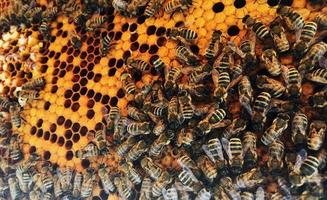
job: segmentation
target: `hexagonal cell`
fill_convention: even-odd
[[[59,146],[63,146],[65,142],[65,140],[63,136],[60,136],[58,139],[57,143]]]
[[[82,126],[80,130],[81,137],[82,136],[86,136],[86,135],[88,131],[87,127],[83,126]]]
[[[51,156],[51,153],[49,151],[45,151],[43,154],[43,159],[45,160],[49,160]]]
[[[73,144],[74,143],[70,140],[66,140],[65,144],[65,148],[68,150],[70,150],[72,148]]]
[[[74,153],[71,151],[67,151],[66,156],[65,155],[66,160],[72,160],[74,156]]]
[[[80,140],[80,135],[78,134],[74,134],[72,138],[72,140],[75,144],[76,143]]]
[[[36,133],[36,136],[39,138],[43,137],[43,129],[38,129]]]
[[[80,104],[76,102],[72,104],[71,108],[73,112],[77,112],[80,107]]]
[[[58,138],[57,134],[53,133],[55,134],[51,134],[50,139],[51,144],[52,143],[56,143]]]

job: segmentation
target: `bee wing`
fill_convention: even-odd
[[[205,153],[209,158],[212,162],[215,162],[215,159],[211,152],[209,150],[207,145],[203,145],[202,148]]]
[[[232,156],[230,150],[230,144],[229,140],[223,137],[221,139],[222,146],[225,151],[227,154],[230,159]]]
[[[287,66],[283,65],[281,65],[282,77],[286,85],[287,83],[288,85],[289,80],[288,79],[289,68]]]
[[[261,186],[257,188],[255,195],[255,199],[258,200],[264,200],[265,198],[265,191]]]
[[[229,126],[232,122],[232,121],[228,119],[225,119],[221,121],[212,125],[212,128],[215,129]]]
[[[216,69],[213,69],[211,75],[212,73],[212,78],[214,85],[215,86],[216,86],[220,83],[218,83],[219,73]]]
[[[307,157],[307,153],[305,149],[302,149],[297,155],[296,161],[294,165],[294,170],[298,171],[300,168],[300,167],[304,161]]]

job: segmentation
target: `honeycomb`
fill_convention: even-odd
[[[51,25],[51,39],[47,42],[41,42],[42,38],[36,26],[19,30],[12,27],[10,33],[3,34],[0,43],[0,53],[15,55],[12,60],[0,61],[1,67],[1,78],[0,91],[5,96],[13,97],[15,89],[24,83],[35,78],[44,77],[46,81],[46,87],[40,93],[39,99],[31,102],[25,106],[21,114],[25,121],[20,128],[13,127],[13,132],[18,133],[24,137],[22,147],[25,157],[35,152],[44,159],[56,164],[60,167],[70,166],[81,172],[91,165],[96,167],[97,161],[82,160],[75,157],[74,153],[83,147],[89,142],[88,133],[94,131],[101,130],[105,124],[103,117],[105,108],[109,111],[111,106],[118,106],[124,115],[126,115],[126,105],[133,99],[133,95],[125,95],[120,78],[125,60],[130,57],[139,58],[150,63],[158,56],[162,59],[167,66],[176,67],[180,65],[175,59],[175,42],[168,40],[165,34],[167,29],[182,25],[197,32],[198,38],[191,47],[192,51],[203,55],[208,44],[213,30],[218,29],[222,31],[226,39],[239,43],[246,32],[241,19],[248,14],[266,23],[270,22],[275,17],[278,1],[272,0],[235,0],[197,0],[191,8],[183,13],[179,12],[172,15],[160,12],[156,17],[148,18],[144,16],[129,18],[122,16],[111,7],[100,13],[100,15],[107,15],[110,23],[105,23],[102,28],[92,32],[86,32],[76,27],[68,16],[60,15]],[[305,20],[313,18],[317,12],[304,0],[285,0],[280,3],[291,6],[302,15]],[[115,40],[116,44],[106,57],[101,57],[99,50],[101,37],[108,34]],[[151,72],[135,78],[137,88],[147,85],[159,78],[155,70],[151,70]],[[80,50],[75,50],[70,41],[72,31],[77,31],[83,44]],[[111,155],[101,159],[114,169],[120,159],[112,148]],[[0,0],[0,13],[9,7],[12,1]],[[95,198],[108,198],[100,191],[95,191]],[[45,6],[48,1],[38,1],[39,4]],[[33,66],[28,66],[27,61],[34,62]],[[111,141],[111,135],[106,138]]]

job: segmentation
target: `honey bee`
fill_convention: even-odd
[[[178,98],[177,96],[173,96],[169,102],[168,105],[168,120],[169,126],[173,128],[177,128],[178,124],[178,110],[179,106],[178,102]]]
[[[129,58],[126,61],[126,66],[130,69],[136,69],[142,71],[140,72],[145,72],[149,71],[151,67],[148,63],[143,60],[139,59],[135,59]]]
[[[244,164],[245,166],[249,166],[249,168],[252,168],[256,164],[258,156],[256,150],[256,145],[257,137],[254,133],[250,132],[246,132],[243,137],[242,143],[243,147],[244,160]]]
[[[220,102],[225,101],[228,95],[227,91],[230,84],[230,77],[229,73],[225,71],[221,72],[216,71],[218,70],[213,70],[212,73],[212,77],[215,88],[213,96],[214,95],[219,101]]]
[[[80,36],[74,31],[70,33],[70,42],[74,49],[76,50],[80,50],[82,46],[82,42]]]
[[[103,57],[107,55],[112,48],[116,43],[112,41],[114,39],[110,37],[108,33],[107,35],[103,36],[101,42],[100,53],[102,57],[103,55]]]
[[[310,72],[305,75],[306,79],[310,80],[311,81],[323,84],[327,84],[327,70],[323,68],[320,68],[315,70],[311,72]]]
[[[271,33],[274,43],[274,44],[276,48],[279,53],[283,53],[287,52],[290,48],[290,45],[285,33],[285,31],[280,22],[277,21],[279,20],[276,20],[270,24]],[[279,19],[278,17],[277,19]]]
[[[93,31],[98,28],[102,26],[104,23],[108,21],[108,18],[104,16],[98,16],[91,18],[86,21],[86,29],[89,31]]]
[[[211,36],[209,44],[205,52],[205,57],[209,60],[213,59],[217,54],[218,53],[220,40],[222,33],[220,30],[214,30]]]
[[[43,89],[46,83],[45,78],[43,77],[39,77],[41,78],[37,78],[31,81],[27,82],[22,85],[22,90],[34,90]]]
[[[298,112],[297,112],[294,117],[292,123],[292,141],[296,144],[302,144],[305,142],[306,138],[306,130],[308,125],[308,121],[307,117],[304,113]]]
[[[91,168],[88,168],[83,176],[83,179],[81,189],[81,197],[83,198],[87,198],[91,196],[93,191],[93,189],[95,185],[96,178],[95,174],[95,170]]]
[[[229,177],[224,177],[220,179],[220,183],[218,184],[223,188],[224,192],[229,196],[226,198],[231,199],[241,199],[240,192],[236,190],[236,189],[233,183],[231,178]]]
[[[14,173],[10,173],[12,174],[9,174],[8,179],[9,190],[11,199],[20,199],[23,195],[22,191],[20,189],[16,178]]]
[[[148,116],[143,112],[139,109],[131,105],[129,105],[127,106],[127,110],[129,117],[130,117],[135,120],[137,121],[144,122],[148,120]]]
[[[300,65],[299,65],[298,69],[302,76],[307,72],[311,71],[314,67],[317,62],[319,62],[319,60],[323,58],[323,56],[327,51],[327,43],[326,43],[322,41],[311,46],[311,47],[305,55],[300,61]]]
[[[136,90],[136,87],[131,75],[127,72],[123,72],[120,78],[121,82],[122,80],[123,86],[123,87],[126,93],[129,94],[135,94]]]
[[[322,13],[318,14],[314,19],[314,20],[317,24],[320,29],[325,30],[327,27],[327,15]]]
[[[91,158],[92,157],[96,157],[100,155],[100,153],[97,145],[93,142],[89,142],[86,146],[81,149],[80,149],[75,152],[75,156],[78,158],[83,159]]]
[[[287,26],[290,30],[295,31],[302,29],[305,23],[303,17],[298,13],[294,11],[291,7],[285,6],[279,6],[277,9],[277,14],[279,14],[285,22]]]
[[[171,67],[168,73],[164,73],[166,74],[165,80],[164,87],[168,96],[169,96],[169,93],[173,93],[177,86],[176,87],[176,82],[181,78],[183,74],[181,69],[178,67]]]
[[[192,67],[191,73],[188,75],[190,84],[191,83],[194,84],[198,83],[202,81],[207,77],[205,76],[209,76],[212,69],[212,66],[208,64],[207,64],[199,67],[195,68]]]
[[[0,104],[1,108],[6,110],[9,111],[10,106],[13,104],[9,99],[2,97],[0,97]]]
[[[238,87],[239,99],[240,104],[241,104],[250,115],[252,115],[252,110],[251,105],[253,101],[253,90],[251,84],[251,83],[248,76],[244,76],[239,83]]]
[[[37,91],[33,90],[16,90],[16,95],[18,99],[19,104],[23,107],[24,105],[25,107],[26,103],[30,101],[39,99],[40,95],[41,94]]]
[[[290,119],[289,115],[285,113],[279,113],[275,119],[273,121],[270,127],[268,127],[261,138],[261,142],[265,145],[269,145],[270,144],[274,141],[282,134],[284,130],[286,130],[288,126],[288,122]]]
[[[198,35],[194,30],[183,28],[170,28],[172,29],[168,29],[167,33],[166,33],[168,37],[174,39],[178,39],[178,40],[182,38],[183,39],[189,42],[191,42],[197,39]]]
[[[291,67],[289,68],[285,66],[282,66],[282,73],[284,80],[286,84],[286,90],[288,94],[291,98],[295,98],[299,97],[302,92],[302,80],[301,76],[299,72],[295,67]]]
[[[248,15],[247,15],[243,17],[242,21],[247,27],[251,28],[251,30],[255,33],[257,38],[262,41],[271,37],[271,34],[267,27],[261,22],[257,20],[254,19]]]
[[[183,168],[186,168],[189,169],[197,178],[200,174],[200,170],[198,166],[196,164],[188,155],[184,154],[180,156],[177,160],[178,164]]]
[[[195,199],[196,200],[210,200],[212,196],[211,192],[206,189],[207,188],[202,188],[198,193]]]
[[[180,42],[179,46],[178,44],[175,50],[176,52],[176,56],[179,61],[184,64],[191,66],[195,66],[199,65],[199,57],[195,54],[186,46]]]
[[[0,136],[3,137],[8,134],[10,130],[10,126],[4,121],[0,121]]]
[[[121,166],[124,173],[125,173],[126,177],[130,179],[133,184],[137,185],[141,183],[142,182],[142,178],[138,171],[134,168],[133,169],[133,164],[129,162],[125,163],[124,162]]]
[[[153,16],[157,13],[158,13],[160,9],[161,9],[164,2],[163,0],[150,0],[147,5],[144,12],[144,15],[149,18]]]
[[[267,163],[267,165],[270,171],[282,170],[284,163],[283,164],[284,151],[284,147],[285,149],[283,142],[277,139],[270,144],[269,149],[269,157]]]
[[[269,93],[265,92],[261,92],[257,97],[254,103],[253,108],[252,122],[254,123],[253,125],[255,130],[257,130],[257,131],[262,129],[262,127],[261,123],[265,123],[266,119],[266,115],[268,112],[271,100],[271,96]]]
[[[223,152],[223,148],[218,138],[213,138],[215,139],[210,139],[207,144],[207,145],[202,146],[202,147],[204,151],[208,156],[215,164],[217,169],[217,172],[220,177],[225,176],[228,174],[227,165],[227,163],[224,157]]]
[[[192,6],[193,2],[192,0],[170,0],[166,5],[164,8],[164,11],[169,14],[172,14],[179,11],[183,11],[182,12],[186,10]]]
[[[161,70],[166,68],[167,67],[163,60],[159,57],[156,57],[153,61],[153,66],[155,70],[159,72]]]
[[[194,107],[191,101],[192,101],[191,97],[189,93],[185,91],[181,92],[180,91],[178,98],[179,109],[180,115],[178,116],[178,120],[181,125],[183,122],[192,118],[194,113]]]
[[[144,179],[143,179],[140,191],[140,195],[139,199],[142,200],[150,200],[152,197],[152,186],[153,184],[150,178],[148,177],[144,177]]]
[[[73,169],[69,167],[65,167],[64,169],[58,170],[59,180],[63,189],[64,192],[71,191],[73,189],[71,184],[73,177],[74,171]]]
[[[149,156],[156,157],[158,157],[162,152],[166,145],[168,145],[170,142],[171,137],[170,139],[167,135],[168,134],[162,133],[164,134],[159,135],[159,137],[154,141],[150,147],[149,152]]]
[[[325,134],[327,127],[326,123],[322,121],[317,120],[310,123],[309,132],[307,140],[308,148],[316,151],[320,149],[322,145],[325,138]]]
[[[310,105],[316,108],[323,108],[327,106],[327,88],[324,88],[324,89],[320,91],[315,93],[315,94],[310,97],[309,98],[309,105]]]
[[[117,147],[116,151],[118,155],[122,157],[123,156],[135,145],[137,141],[136,140],[134,137],[128,137],[127,140],[126,140]]]
[[[251,66],[256,64],[257,62],[257,58],[255,52],[256,36],[254,32],[249,32],[247,37],[248,37],[247,39],[243,39],[240,44],[240,50],[243,52],[244,56],[243,60],[246,67],[251,67]]]
[[[159,179],[154,182],[152,189],[152,196],[154,197],[158,197],[162,196],[162,192],[168,185],[172,183],[173,179],[169,174],[168,172],[164,171],[159,178]]]
[[[42,18],[47,21],[51,21],[57,16],[58,12],[59,12],[58,7],[53,7],[46,9],[42,14]]]
[[[132,121],[126,117],[120,117],[116,122],[115,124],[113,138],[115,140],[113,141],[118,143],[128,136],[127,128],[127,124],[128,124]]]
[[[114,180],[114,184],[116,185],[119,195],[124,199],[129,200],[133,199],[134,195],[134,191],[132,187],[132,183],[125,177],[115,177]]]
[[[59,178],[57,174],[54,174],[53,177],[53,183],[54,181],[53,189],[54,197],[57,198],[62,198],[64,194],[60,183]]]
[[[181,172],[179,172],[178,176],[177,176],[181,183],[190,190],[194,192],[194,193],[198,193],[202,188],[202,185],[200,181],[196,178],[192,172],[192,171],[187,168],[183,168]]]
[[[290,187],[288,185],[287,181],[282,177],[278,177],[277,180],[278,185],[280,189],[285,196],[287,198],[291,198],[291,194]]]
[[[51,36],[50,32],[51,30],[51,28],[49,24],[47,23],[49,22],[43,21],[39,27],[40,28],[38,28],[40,32],[45,40],[49,40]]]
[[[277,56],[276,51],[272,49],[266,49],[268,50],[264,50],[261,56],[261,61],[262,59],[263,64],[267,70],[270,74],[270,75],[275,76],[279,76],[281,73],[281,64],[278,59]]]
[[[318,172],[318,169],[320,161],[319,161],[317,157],[309,155],[309,156],[305,159],[300,167],[300,174],[303,176],[311,177],[312,176]]]
[[[121,13],[122,15],[126,16],[127,14],[127,12],[128,2],[123,0],[113,0],[112,3],[113,8],[117,11]]]
[[[228,140],[224,138],[222,139],[223,143],[223,147],[225,147],[225,149],[228,155],[228,162],[230,166],[232,174],[238,174],[241,172],[243,165],[244,162],[243,147],[240,139],[235,137],[233,139],[233,137]]]
[[[241,199],[244,200],[250,200],[254,199],[254,194],[250,192],[244,191],[246,192],[242,192],[241,195]]]
[[[264,181],[262,174],[259,168],[254,168],[249,171],[241,174],[236,177],[236,180],[235,187],[238,189],[252,188],[258,185]]]
[[[147,153],[148,148],[147,144],[142,140],[141,140],[135,144],[130,150],[127,154],[126,156],[126,160],[129,161],[134,161],[141,157],[146,151]]]
[[[42,190],[45,191],[50,191],[54,188],[55,184],[54,179],[52,174],[53,172],[51,168],[52,166],[51,167],[50,163],[45,162],[42,166],[40,172],[40,178],[42,185]],[[58,176],[58,184],[62,185],[59,175]],[[62,186],[59,187],[63,188]]]
[[[9,187],[7,183],[8,182],[5,182],[4,178],[0,178],[0,197],[5,199],[5,196],[6,198],[9,194]]]
[[[30,199],[33,200],[41,199],[42,197],[42,193],[39,189],[38,190],[35,186],[31,192],[30,190],[29,197]]]
[[[80,194],[83,180],[83,174],[81,172],[77,172],[76,170],[72,185],[73,188],[72,193],[73,197],[77,198]],[[101,178],[100,175],[99,177]]]
[[[135,94],[134,99],[134,101],[139,105],[143,104],[143,108],[146,104],[145,104],[146,102],[145,101],[146,97],[150,98],[150,95],[147,95],[150,93],[152,86],[150,85],[145,85]]]
[[[102,184],[104,191],[108,194],[114,192],[116,189],[116,187],[111,179],[109,170],[105,164],[100,164],[99,167],[98,171],[98,175]]]
[[[216,109],[214,110],[209,112],[209,114],[202,120],[198,123],[197,127],[202,134],[206,134],[210,133],[211,130],[215,128],[219,128],[221,126],[228,125],[228,122],[223,122],[224,117],[225,119],[226,113],[223,109]]]
[[[311,45],[313,41],[314,36],[316,35],[317,29],[317,23],[312,21],[305,23],[303,28],[296,34],[299,35],[299,36],[293,48],[293,54],[296,59],[298,59],[304,56],[305,53],[307,52]]]
[[[9,153],[10,163],[13,164],[17,163],[23,159],[23,153],[21,149],[20,145],[22,141],[22,138],[16,134],[11,136],[9,144]]]
[[[164,188],[162,190],[163,199],[168,200],[178,200],[178,191],[176,187],[173,186],[169,188],[168,189]]]
[[[136,16],[140,14],[139,8],[140,9],[142,7],[146,6],[146,5],[148,1],[135,0],[131,0],[128,4],[126,9],[127,11],[128,16]]]
[[[215,165],[210,159],[208,156],[204,155],[202,155],[202,156],[198,158],[197,163],[198,166],[201,170],[205,176],[206,180],[207,179],[211,184],[217,176],[217,171]]]
[[[143,170],[149,175],[151,179],[156,180],[158,180],[162,174],[163,172],[163,170],[156,164],[153,161],[150,157],[143,157],[140,163]]]
[[[257,77],[256,82],[257,87],[269,93],[273,97],[277,98],[282,96],[284,93],[286,89],[282,83],[274,79],[267,77],[269,76],[262,75]]]
[[[76,26],[79,27],[85,27],[86,22],[88,18],[88,14],[81,11],[79,13],[75,15],[74,19],[73,19]]]
[[[233,57],[233,51],[231,47],[227,45],[223,48],[222,52],[216,60],[213,65],[215,70],[216,69],[219,72],[226,72],[231,66],[233,62],[234,64]]]
[[[21,164],[17,166],[16,171],[16,176],[20,190],[25,193],[31,190],[32,188],[33,180],[31,175],[32,169],[24,166],[24,165]]]
[[[151,133],[151,126],[152,126],[150,122],[130,122],[130,123],[126,125],[128,126],[126,128],[127,132],[131,135],[146,135]]]

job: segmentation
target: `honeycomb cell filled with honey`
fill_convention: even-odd
[[[48,161],[62,169],[70,167],[79,172],[84,172],[90,167],[98,168],[99,163],[106,163],[112,172],[121,171],[119,164],[122,160],[116,152],[116,146],[112,144],[108,155],[93,159],[81,159],[76,156],[76,152],[84,148],[91,140],[88,136],[90,132],[102,131],[106,126],[106,114],[112,107],[119,107],[122,116],[127,116],[127,106],[134,98],[134,94],[127,94],[123,87],[121,76],[126,70],[126,63],[129,58],[142,60],[153,65],[154,58],[160,58],[168,68],[182,66],[176,59],[176,43],[167,37],[168,30],[177,27],[184,27],[195,31],[198,36],[190,47],[192,52],[203,56],[209,44],[211,35],[214,30],[221,30],[224,40],[232,41],[239,44],[248,31],[242,22],[244,16],[249,15],[261,20],[266,25],[276,17],[276,8],[278,4],[289,6],[302,15],[304,20],[311,20],[320,12],[326,12],[326,8],[317,8],[304,0],[295,1],[289,0],[276,1],[272,0],[234,0],[195,0],[192,6],[184,11],[171,14],[164,12],[162,8],[155,16],[147,18],[142,14],[131,17],[125,16],[106,3],[112,1],[97,1],[104,9],[97,8],[93,17],[100,16],[106,16],[107,20],[101,27],[91,31],[87,31],[74,23],[78,12],[85,6],[84,1],[69,1],[68,7],[61,5],[63,9],[77,9],[73,12],[59,11],[56,17],[48,22],[49,27],[48,40],[40,30],[40,24],[32,23],[22,26],[15,24],[10,26],[10,30],[3,32],[0,38],[0,72],[1,78],[0,91],[4,97],[17,101],[15,94],[16,90],[29,81],[43,76],[46,84],[43,89],[39,91],[39,97],[28,102],[23,108],[20,114],[23,119],[21,127],[12,127],[12,132],[23,137],[21,146],[25,161],[33,152],[40,156],[42,160]],[[143,86],[150,85],[162,77],[160,73],[151,68],[150,72],[133,77],[138,92]],[[0,0],[0,13],[14,14],[15,10],[14,2],[7,0]],[[109,35],[114,44],[107,55],[102,56],[100,51],[103,37]],[[44,13],[50,7],[60,6],[59,1],[37,0],[35,6],[39,6]],[[117,196],[106,194],[100,186],[93,191],[93,199],[115,199]],[[80,48],[75,48],[72,42],[73,32],[78,35],[82,44]],[[165,166],[176,165],[171,157],[167,156],[163,162]],[[105,138],[110,144],[113,140],[113,136],[108,133]],[[163,6],[167,5],[170,1],[165,0]]]

